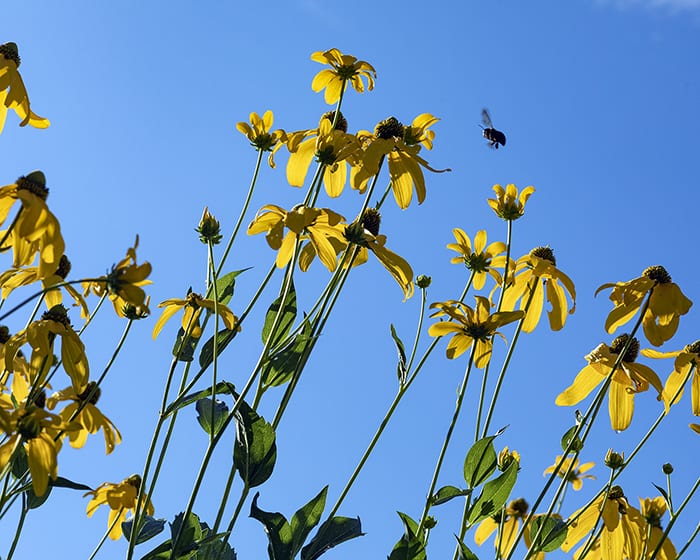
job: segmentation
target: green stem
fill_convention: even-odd
[[[23,526],[28,510],[27,502],[26,493],[22,493],[22,507],[18,523],[12,543],[7,556],[7,560],[11,560],[12,558],[19,540]]]
[[[93,560],[102,546],[105,542],[108,536],[114,527],[120,520],[121,515],[121,509],[119,514],[116,516],[92,552],[88,559],[89,560]]]
[[[213,253],[213,245],[210,238],[207,243],[208,251],[208,260],[210,264],[211,282],[210,286],[212,287],[214,294],[214,326],[213,349],[212,379],[211,396],[211,406],[210,427],[211,425],[210,439],[213,439],[215,430],[216,408],[217,364],[218,366],[218,341],[219,323],[220,319],[219,314],[219,297],[217,283],[218,274],[213,269],[213,264],[214,260]]]
[[[664,531],[652,554],[649,558],[649,560],[654,560],[657,556],[664,542],[667,538],[673,526],[688,503],[700,485],[700,478],[698,478],[684,500],[674,514],[670,514],[670,520],[668,525]]]

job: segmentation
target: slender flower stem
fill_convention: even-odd
[[[670,515],[670,520],[654,550],[648,560],[654,560],[660,551],[663,544],[678,518],[700,486],[700,478],[698,478],[684,500],[676,511],[676,512]]]
[[[424,507],[418,526],[416,534],[420,535],[424,526],[431,503],[444,458],[460,413],[467,387],[474,360],[474,356],[476,349],[476,342],[473,342],[468,363],[463,379],[460,386],[454,413],[442,445],[435,468],[431,482],[428,490]]]
[[[214,525],[213,524],[212,533],[217,534],[219,529],[228,500],[233,483],[235,478],[236,472],[236,468],[231,468],[229,472],[218,510]]]
[[[105,542],[110,533],[114,527],[120,520],[122,510],[120,510],[119,514],[116,515],[113,521],[109,526],[107,530],[103,535],[87,560],[93,560],[102,546]]]
[[[22,505],[20,515],[14,537],[10,548],[7,555],[7,560],[11,560],[12,558],[20,537],[24,523],[28,510],[27,500],[26,493],[22,493]]]
[[[684,554],[698,535],[700,532],[700,521],[696,526],[693,532],[690,536],[686,541],[684,545],[681,549],[677,554],[675,560],[679,560]]]
[[[210,439],[213,439],[215,431],[216,407],[217,366],[218,364],[218,342],[219,322],[220,318],[219,313],[219,297],[217,283],[218,277],[217,273],[213,269],[213,245],[211,239],[208,239],[207,245],[208,251],[208,260],[211,266],[210,267],[211,280],[210,285],[214,293],[214,325],[213,348],[212,381],[211,394]]]

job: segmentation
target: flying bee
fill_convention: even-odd
[[[506,142],[506,137],[504,133],[494,128],[488,112],[486,108],[482,109],[483,137],[488,140],[490,147],[498,149],[499,145],[505,146]]]

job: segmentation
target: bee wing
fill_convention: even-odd
[[[482,108],[482,121],[486,128],[493,128],[493,125],[489,114],[486,108]]]

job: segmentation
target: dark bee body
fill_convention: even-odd
[[[506,145],[506,137],[504,133],[494,128],[488,112],[486,109],[482,109],[483,137],[487,139],[491,147],[498,149],[499,145],[504,146]]]

